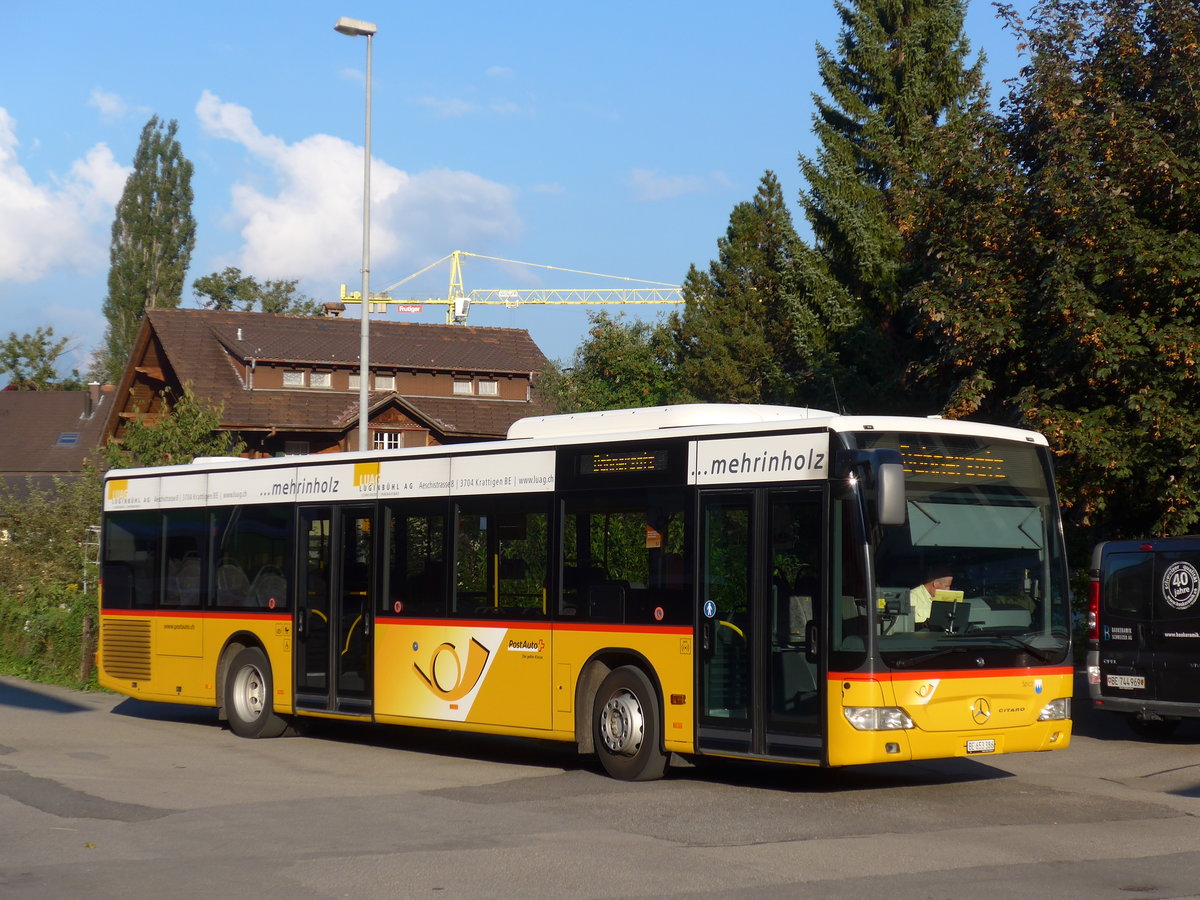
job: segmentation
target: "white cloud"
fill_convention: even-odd
[[[417,103],[433,110],[439,115],[446,118],[455,118],[473,114],[479,111],[479,106],[471,101],[455,98],[438,98],[427,96],[416,99]]]
[[[706,190],[707,185],[705,180],[699,176],[663,175],[654,170],[636,169],[630,174],[629,183],[633,189],[637,200],[647,202],[660,201]]]
[[[124,116],[129,108],[125,100],[116,94],[96,88],[92,90],[88,101],[88,105],[99,110],[102,118],[108,121],[118,120]]]
[[[231,188],[232,217],[245,243],[235,264],[259,278],[292,278],[352,281],[361,266],[363,149],[342,139],[320,133],[291,144],[260,132],[249,110],[205,91],[195,110],[206,133],[240,144],[274,175],[273,190],[244,181]],[[520,231],[513,190],[471,173],[439,169],[411,175],[373,156],[371,168],[371,244],[373,281],[382,287],[390,275],[401,276],[455,249],[491,245]]]
[[[486,77],[497,79],[510,79],[516,76],[513,70],[504,66],[494,65],[485,70]]]
[[[30,282],[65,270],[90,273],[102,270],[107,262],[108,228],[130,170],[118,164],[106,144],[96,144],[83,158],[74,162],[67,176],[54,178],[51,184],[36,184],[19,161],[15,122],[5,108],[0,107],[0,282]]]

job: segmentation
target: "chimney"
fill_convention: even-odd
[[[90,418],[99,402],[100,398],[101,386],[99,382],[93,381],[88,384],[86,395],[84,399],[84,418]]]

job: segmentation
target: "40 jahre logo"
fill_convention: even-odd
[[[1171,607],[1180,610],[1190,609],[1200,598],[1200,572],[1189,562],[1177,561],[1168,566],[1163,575],[1161,586],[1161,592],[1164,599]]]

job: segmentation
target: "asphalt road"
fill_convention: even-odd
[[[611,780],[565,745],[405,729],[324,725],[299,736],[252,742],[234,737],[209,710],[144,703],[104,694],[82,694],[0,677],[0,898],[206,898],[223,895],[263,898],[631,898],[635,897],[840,898],[1155,898],[1200,896],[1200,722],[1189,723],[1168,743],[1139,742],[1115,717],[1092,713],[1077,699],[1076,737],[1065,752],[830,771],[758,765],[676,766],[658,783],[628,784]]]

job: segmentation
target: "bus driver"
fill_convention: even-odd
[[[918,627],[923,627],[930,615],[932,601],[937,590],[949,590],[953,582],[953,576],[948,565],[943,564],[934,564],[927,568],[923,583],[916,586],[910,592],[909,599],[915,622]]]

